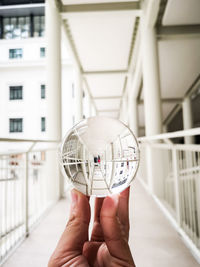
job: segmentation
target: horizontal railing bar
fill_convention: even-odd
[[[24,222],[22,222],[17,225],[15,225],[15,226],[4,233],[0,235],[0,238],[3,238],[10,234],[12,232],[24,225]]]
[[[19,180],[19,178],[12,178],[4,179],[6,178],[2,179],[0,177],[0,182],[6,182]]]
[[[0,152],[0,157],[6,155],[4,156],[9,155],[14,155],[23,154],[29,151],[27,150],[18,150],[14,151],[6,151]],[[56,147],[53,147],[49,148],[43,148],[30,151],[31,153],[38,152],[55,150],[59,149]]]
[[[142,142],[146,142],[156,140],[160,140],[170,138],[174,138],[190,136],[200,135],[200,127],[196,128],[192,128],[187,130],[178,131],[169,133],[158,134],[160,135],[147,136],[138,138],[138,141]]]
[[[11,138],[0,138],[0,143],[1,141],[8,142],[28,142],[41,143],[39,142],[44,143],[50,143],[48,142],[53,143],[51,142],[55,143],[59,143],[61,141],[59,140],[52,140],[36,139],[27,139]]]
[[[169,144],[155,143],[151,143],[150,146],[156,148],[165,149],[169,149],[169,150],[173,149],[185,151],[200,152],[200,145],[188,144]],[[140,146],[143,147],[150,145],[147,143],[141,143]]]

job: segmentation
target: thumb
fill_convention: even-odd
[[[118,205],[119,201],[119,196],[117,195],[113,195],[105,198],[101,209],[100,220],[104,236],[104,239],[107,247],[111,256],[124,261],[128,263],[133,263],[133,261],[132,257],[123,227],[119,220],[117,216]]]
[[[52,256],[50,263],[53,259],[54,262],[58,259],[64,262],[66,262],[72,259],[77,256],[82,254],[83,245],[88,239],[88,229],[90,218],[90,207],[89,202],[87,197],[74,189],[71,191],[72,201],[70,215],[69,220],[65,229]],[[57,266],[56,264],[52,266]]]

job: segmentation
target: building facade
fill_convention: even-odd
[[[0,86],[0,137],[5,138],[44,139],[48,139],[49,134],[48,127],[48,108],[47,110],[49,92],[46,83],[46,51],[45,28],[45,4],[41,1],[25,1],[8,1],[12,5],[7,5],[6,0],[0,7]],[[65,48],[61,44],[62,64],[62,94],[63,98],[62,109],[62,130],[64,135],[69,128],[74,124],[74,107],[73,103],[75,82],[73,65]]]

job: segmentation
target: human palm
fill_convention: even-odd
[[[95,208],[94,221],[92,233],[90,240],[88,240],[88,228],[90,220],[90,207],[88,197],[75,190],[72,191],[72,203],[69,221],[65,230],[58,244],[56,249],[50,259],[48,267],[64,267],[71,266],[86,267],[91,266],[95,267],[130,266],[135,267],[128,244],[129,222],[128,208],[129,196],[129,188],[119,195],[104,198],[96,198],[95,203]]]

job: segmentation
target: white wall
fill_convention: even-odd
[[[40,84],[46,84],[45,58],[40,58],[40,47],[45,47],[45,38],[28,38],[30,39],[12,40],[0,40],[0,126],[0,137],[41,139],[48,138],[48,116],[47,112],[48,98],[48,88],[46,88],[46,99],[41,99],[41,91]],[[62,109],[63,135],[72,125],[73,108],[72,89],[72,84],[74,80],[72,64],[67,53],[66,49],[62,49]],[[9,133],[9,118],[23,118],[23,133]],[[23,85],[23,100],[9,100],[9,86],[14,85]],[[9,48],[23,48],[23,59],[9,59]],[[46,132],[41,132],[41,117],[46,117]]]

